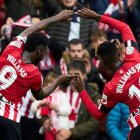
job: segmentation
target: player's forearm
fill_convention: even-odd
[[[30,34],[34,32],[38,32],[46,28],[47,25],[48,27],[48,25],[57,21],[61,20],[60,16],[56,15],[56,16],[51,17],[43,20],[37,23],[33,24],[33,25],[22,32],[22,36],[28,36]]]
[[[80,92],[80,96],[82,100],[89,112],[94,118],[98,120],[102,120],[105,116],[105,114],[100,111],[97,106],[92,100],[89,96],[86,90],[84,90]]]
[[[49,96],[58,86],[59,85],[58,80],[56,80],[49,86],[47,86],[43,88],[43,93],[44,97]]]
[[[116,29],[121,33],[123,41],[124,42],[128,40],[132,40],[132,41],[136,42],[136,41],[132,32],[129,26],[125,23],[118,20],[114,19],[113,18],[102,15],[100,19],[100,21],[109,25]]]
[[[34,97],[35,97],[36,100],[41,100],[50,95],[57,87],[59,85],[58,80],[56,80],[49,86],[47,86],[43,88],[38,92],[32,92]]]

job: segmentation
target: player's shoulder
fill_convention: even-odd
[[[20,35],[18,36],[12,41],[10,43],[8,46],[13,46],[14,47],[21,48],[24,43],[25,45],[27,38],[28,37],[24,37]]]
[[[112,80],[107,83],[106,84],[104,88],[104,92],[108,93],[106,94],[111,93],[111,94],[115,93],[115,90],[119,80],[120,74],[119,72],[116,72],[112,79],[110,79]]]
[[[36,85],[39,84],[40,86],[40,81],[42,86],[43,82],[43,79],[38,67],[35,66],[31,64],[29,67],[29,65],[25,68],[27,75],[25,79],[25,82],[28,78],[28,82],[31,82],[29,84],[35,85],[34,84]],[[28,70],[27,68],[28,66]]]
[[[135,49],[134,47],[128,46],[127,46],[125,50],[125,53],[128,55],[130,55],[134,53]]]
[[[31,75],[36,75],[40,74],[39,68],[33,64],[28,64],[30,65],[26,65],[26,71],[28,71],[28,72],[33,74]]]
[[[137,59],[135,60],[139,59],[140,53],[139,55],[139,51],[135,48],[130,46],[127,46],[125,50],[125,59],[128,60],[129,60],[133,59],[131,60],[135,59],[133,60]]]
[[[111,81],[107,83],[106,82],[104,89],[104,93],[109,94],[110,92],[111,94],[114,88],[114,85],[112,81]]]

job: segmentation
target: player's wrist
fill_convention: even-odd
[[[85,91],[87,90],[84,89],[82,89],[78,91],[79,93],[80,94],[81,94]]]

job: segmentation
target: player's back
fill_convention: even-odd
[[[132,47],[128,47],[129,50],[126,50],[126,56],[125,60],[120,69],[118,69],[111,81],[107,84],[107,87],[110,87],[112,90],[112,94],[113,92],[114,96],[118,102],[122,102],[128,105],[130,109],[130,112],[134,111],[140,104],[140,56],[138,52],[133,48]],[[130,50],[131,49],[133,50]]]
[[[6,49],[3,53],[0,60],[0,92],[5,98],[14,103],[18,102],[20,101],[22,96],[24,96],[29,89],[39,90],[37,89],[41,87],[41,76],[38,67],[32,64],[25,64],[22,60],[22,50],[24,45],[22,41],[20,40],[17,40],[13,41],[8,45]],[[39,87],[38,85],[39,83]]]

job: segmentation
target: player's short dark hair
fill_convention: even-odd
[[[67,46],[68,46],[69,51],[70,49],[70,45],[76,45],[81,44],[82,46],[82,48],[84,48],[84,44],[82,40],[80,39],[73,39],[69,41]]]
[[[113,61],[116,55],[117,54],[118,54],[117,48],[116,45],[116,41],[111,42],[109,41],[105,41],[99,45],[96,52],[96,55],[101,57],[101,58],[106,60],[104,61],[109,61],[110,63],[111,59]]]
[[[73,69],[80,70],[84,75],[86,72],[86,67],[84,61],[85,60],[80,59],[76,58],[78,59],[74,59],[71,63],[69,63],[67,67],[68,71],[71,69]]]
[[[24,51],[25,50],[29,51],[27,52],[32,52],[36,50],[38,46],[38,45],[42,45],[42,47],[47,47],[48,43],[48,39],[44,33],[38,32],[36,32],[31,34],[27,37],[26,45],[25,43]]]

